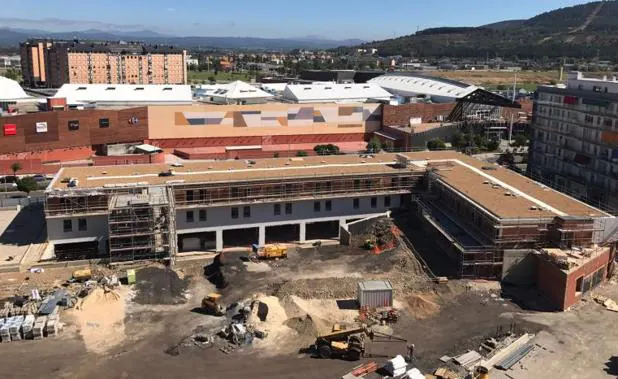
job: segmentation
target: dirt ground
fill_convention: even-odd
[[[264,322],[256,321],[256,327],[269,330],[269,337],[227,355],[214,348],[185,348],[176,356],[165,352],[196,331],[215,332],[224,325],[224,319],[205,315],[197,311],[202,297],[217,289],[204,275],[205,267],[212,265],[211,261],[180,262],[167,287],[142,285],[124,288],[120,291],[123,303],[100,297],[90,308],[93,314],[85,312],[69,317],[74,311],[65,312],[66,329],[57,337],[38,341],[24,341],[0,345],[0,364],[11,369],[4,370],[2,378],[158,378],[187,377],[218,378],[337,378],[360,363],[340,360],[321,360],[312,358],[305,350],[317,334],[335,322],[348,323],[353,321],[357,311],[344,306],[338,288],[325,289],[336,280],[357,280],[370,277],[391,278],[396,284],[395,301],[401,312],[400,321],[384,331],[402,337],[415,344],[415,366],[427,373],[439,366],[441,356],[462,354],[468,349],[476,349],[484,339],[495,334],[498,328],[510,328],[539,334],[540,343],[551,348],[556,370],[562,378],[600,378],[605,376],[605,363],[610,362],[618,335],[613,326],[618,314],[609,312],[591,301],[567,313],[538,313],[524,310],[500,296],[499,286],[491,282],[452,281],[441,285],[426,282],[422,273],[396,251],[375,256],[361,249],[338,247],[324,247],[290,254],[289,259],[266,263],[254,263],[241,260],[246,253],[225,254],[222,271],[229,286],[220,290],[226,303],[255,298],[269,304],[269,315]],[[135,301],[139,288],[175,288],[185,301],[159,301],[155,303],[141,304]],[[375,341],[367,344],[368,361],[374,360],[381,363],[395,355],[405,353],[405,343],[383,343]],[[546,377],[544,368],[530,363],[524,377]],[[618,286],[607,285],[601,289],[614,298],[618,298]],[[146,279],[160,284],[160,274],[150,274]],[[402,284],[406,271],[401,269],[402,261],[409,270],[407,285]],[[104,312],[98,308],[110,300],[112,306]],[[97,330],[105,326],[114,333],[104,334]],[[310,298],[315,292],[327,295],[320,299]],[[309,284],[297,281],[325,279]],[[295,285],[281,292],[290,281]]]

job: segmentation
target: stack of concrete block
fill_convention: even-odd
[[[0,326],[0,340],[3,342],[10,342],[11,340],[9,329],[9,328],[12,323],[13,317],[10,317],[6,318],[2,326]]]
[[[38,340],[43,339],[44,337],[44,333],[47,320],[47,316],[40,316],[36,318],[32,331],[33,339]]]
[[[13,319],[12,323],[9,327],[9,330],[11,341],[15,341],[20,340],[22,339],[21,334],[21,327],[24,321],[25,317],[22,315],[18,316],[13,317]]]
[[[35,321],[35,319],[34,315],[28,315],[26,316],[25,316],[24,320],[21,326],[21,330],[22,336],[25,339],[32,339],[33,337],[33,329]]]
[[[45,328],[45,334],[48,336],[54,336],[58,333],[60,325],[59,318],[59,314],[55,313],[49,316],[48,317],[47,322]]]

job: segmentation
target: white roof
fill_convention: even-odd
[[[274,97],[273,95],[242,81],[235,81],[227,84],[199,85],[197,93],[200,96],[214,96],[232,100],[253,99],[261,99]]]
[[[289,84],[285,83],[261,83],[260,85],[263,90],[275,92],[283,92],[287,86]]]
[[[190,85],[156,85],[152,84],[144,85],[120,84],[64,84],[57,92],[53,98],[66,98],[69,105],[76,104],[86,104],[91,103],[103,105],[128,104],[151,104],[155,103],[176,104],[192,104],[192,94]]]
[[[161,151],[163,150],[161,148],[148,144],[141,144],[135,146],[135,149],[148,153],[162,152]]]
[[[467,95],[479,88],[473,85],[447,79],[411,73],[391,73],[371,79],[369,83],[378,85],[395,95],[407,97],[422,95],[433,98],[445,100],[449,99],[453,100]]]
[[[385,100],[390,100],[391,94],[377,85],[366,83],[364,84],[332,84],[288,85],[284,91],[283,97],[288,100],[299,102],[363,102],[370,99]]]
[[[0,76],[0,101],[7,101],[30,100],[34,100],[34,98],[26,94],[18,82],[8,78]]]

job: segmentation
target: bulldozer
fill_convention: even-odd
[[[279,244],[268,244],[263,247],[255,244],[252,247],[252,253],[251,257],[258,259],[267,259],[286,258],[288,250],[287,246]]]
[[[221,316],[225,315],[226,307],[220,302],[221,294],[215,293],[211,293],[202,299],[202,308],[207,314],[215,316]]]

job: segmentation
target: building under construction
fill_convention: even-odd
[[[348,155],[186,163],[183,167],[171,167],[163,164],[107,167],[62,168],[46,192],[46,212],[48,235],[58,259],[78,259],[88,257],[108,258],[113,261],[158,258],[173,258],[177,253],[193,251],[221,251],[225,248],[277,242],[301,242],[338,238],[340,228],[352,221],[384,214],[390,210],[401,209],[420,220],[423,230],[411,231],[432,235],[441,246],[440,259],[453,261],[459,277],[499,278],[522,252],[548,247],[562,248],[589,247],[605,242],[617,225],[614,217],[506,169],[454,152],[418,152],[399,154]]]

